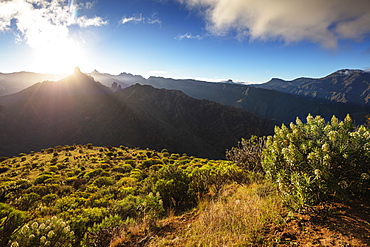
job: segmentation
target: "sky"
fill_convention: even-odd
[[[340,69],[359,69],[368,70],[370,66],[370,0],[161,0],[93,0],[89,1],[75,0],[0,0],[0,72],[5,73],[24,71],[43,73],[73,73],[74,67],[79,66],[82,72],[89,73],[96,69],[102,73],[119,74],[123,72],[145,76],[157,76],[186,79],[191,78],[212,81],[221,81],[231,79],[237,82],[254,83],[262,83],[274,78],[290,80],[300,77],[321,78]]]

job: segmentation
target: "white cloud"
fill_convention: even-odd
[[[66,1],[62,0],[54,0],[50,1],[46,0],[8,0],[0,2],[0,31],[14,31],[17,41],[24,41],[32,47],[35,48],[41,48],[46,44],[52,42],[59,43],[65,41],[67,42],[69,38],[69,26],[73,25],[77,25],[83,28],[90,26],[98,26],[105,25],[108,23],[99,17],[89,18],[85,16],[76,17],[76,14],[79,7],[73,4],[74,1],[69,1],[70,5],[66,4]],[[11,25],[14,21],[15,25]]]
[[[227,35],[235,31],[238,37],[248,37],[253,40],[257,39],[264,40],[274,39],[283,40],[288,43],[306,40],[320,44],[325,47],[336,48],[339,39],[352,39],[358,41],[362,39],[370,33],[370,0],[260,0],[177,0],[191,8],[195,8],[199,9],[204,13],[207,24],[207,29],[215,35]]]
[[[83,28],[91,26],[100,26],[108,24],[108,22],[107,21],[103,21],[101,17],[87,18],[86,16],[82,16],[75,19],[75,21],[73,23],[78,25]]]
[[[191,34],[187,33],[185,34],[176,36],[176,39],[180,40],[185,39],[194,39],[199,40],[203,39],[203,37],[199,35],[193,35]]]
[[[125,24],[129,22],[139,23],[144,21],[144,20],[141,15],[138,17],[123,17],[120,22],[121,24]]]
[[[96,3],[96,1],[92,2],[86,2],[85,4],[81,3],[79,4],[83,7],[82,8],[90,9],[94,8],[93,7]]]
[[[121,24],[125,24],[131,22],[135,23],[136,24],[140,23],[147,24],[161,24],[161,20],[156,17],[156,14],[153,14],[152,17],[143,17],[142,14],[138,14],[130,17],[123,17],[120,21],[119,23]]]

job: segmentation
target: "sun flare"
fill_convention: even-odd
[[[34,50],[33,62],[31,66],[33,71],[41,73],[60,74],[71,74],[76,66],[83,67],[86,65],[86,57],[81,47],[78,43],[70,39],[66,40],[50,42],[44,45],[44,47],[40,47]]]

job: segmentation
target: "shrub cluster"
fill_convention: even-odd
[[[66,222],[61,219],[59,219],[55,216],[49,218],[43,218],[35,220],[29,223],[24,225],[13,237],[14,239],[10,247],[29,247],[42,246],[65,247],[72,246],[73,241],[74,237],[74,233]]]
[[[5,221],[4,226],[0,225],[0,238],[6,234],[8,235],[2,239],[5,247],[10,236],[14,246],[55,246],[55,239],[50,236],[59,236],[59,220],[64,222],[69,228],[71,236],[61,240],[64,246],[84,244],[88,246],[96,243],[101,240],[99,236],[104,236],[105,242],[114,236],[106,233],[126,222],[136,222],[153,221],[165,215],[169,211],[177,213],[197,205],[198,199],[207,194],[217,194],[224,184],[246,181],[245,171],[231,161],[219,161],[190,157],[185,154],[169,154],[167,150],[158,151],[130,149],[123,147],[100,147],[76,145],[72,148],[68,146],[51,148],[32,155],[25,155],[8,159],[0,163],[0,167],[5,167],[4,172],[0,174],[0,202],[4,209],[0,219],[0,224]],[[8,225],[9,220],[17,220],[14,224]],[[6,216],[11,211],[13,216]],[[39,228],[33,228],[37,223]],[[26,212],[30,216],[25,218]],[[53,222],[56,216],[58,221]],[[33,236],[29,239],[26,235]]]
[[[285,197],[289,205],[295,208],[312,205],[334,198],[343,200],[352,196],[365,196],[369,193],[370,175],[370,131],[363,126],[355,127],[349,115],[341,122],[334,115],[329,123],[319,116],[313,117],[309,115],[305,124],[297,118],[296,124],[292,123],[288,126],[275,127],[275,134],[267,139],[266,147],[263,154],[264,155],[263,166],[267,176],[275,182]]]

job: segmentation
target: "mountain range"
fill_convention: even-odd
[[[47,81],[38,83],[15,94],[0,97],[0,137],[2,141],[0,145],[0,156],[9,156],[59,145],[92,143],[97,145],[112,146],[122,145],[132,147],[150,148],[160,150],[165,148],[172,152],[187,153],[194,156],[212,158],[223,158],[226,150],[236,145],[241,138],[247,138],[253,135],[266,135],[272,133],[273,125],[271,121],[233,107],[222,105],[211,101],[194,99],[179,91],[160,89],[147,85],[136,84],[116,92],[96,81],[91,76],[84,74],[78,70],[72,75],[57,82]]]
[[[370,113],[368,101],[370,97],[370,73],[362,70],[348,70],[340,70],[325,77],[316,79],[306,78],[301,78],[291,81],[286,81],[279,79],[273,79],[269,82],[262,84],[256,84],[250,85],[226,82],[224,83],[208,82],[189,79],[175,79],[159,77],[150,77],[146,79],[140,76],[123,73],[117,76],[111,76],[108,74],[102,74],[96,71],[90,75],[107,85],[115,81],[123,88],[133,83],[137,83],[150,85],[156,88],[160,88],[180,90],[191,97],[198,99],[205,99],[217,102],[221,104],[233,106],[252,113],[258,116],[274,120],[277,123],[288,123],[295,120],[296,117],[303,119],[309,114],[316,115],[320,115],[329,120],[333,114],[342,119],[349,113],[355,119],[356,123],[361,124],[365,122],[365,116]]]
[[[124,145],[132,147],[159,149],[165,148],[173,152],[183,152],[201,157],[216,158],[223,158],[226,150],[237,144],[238,140],[254,135],[266,135],[272,133],[274,124],[289,123],[297,117],[303,120],[308,114],[319,115],[329,120],[333,114],[342,120],[348,112],[358,125],[364,123],[370,111],[368,88],[370,72],[358,70],[340,70],[321,79],[299,78],[292,81],[273,79],[265,84],[249,85],[228,82],[222,83],[154,77],[145,78],[141,76],[124,73],[117,75],[106,74],[95,71],[89,74],[84,74],[77,70],[74,74],[58,81],[45,81],[34,84],[14,94],[0,96],[0,156],[7,156],[57,145],[92,142],[97,145]],[[1,74],[3,79],[11,76],[12,89],[29,84],[32,78],[36,78],[34,73],[30,73],[30,79],[26,79],[26,72],[7,74]],[[19,83],[15,82],[18,74]],[[5,84],[0,79],[0,86]]]
[[[88,74],[97,81],[108,87],[115,83],[121,88],[125,88],[138,83],[144,85],[151,85],[157,88],[176,89],[185,92],[191,96],[197,98],[209,98],[212,96],[207,96],[203,89],[208,88],[213,84],[230,85],[237,85],[246,88],[251,86],[259,88],[274,90],[280,92],[317,99],[321,99],[338,103],[370,105],[370,72],[362,70],[341,69],[322,78],[309,78],[303,77],[288,81],[277,78],[273,78],[269,81],[265,83],[259,84],[230,83],[230,80],[223,83],[215,83],[189,79],[175,79],[151,76],[147,79],[139,75],[135,75],[128,73],[122,73],[117,75],[113,75],[106,73],[101,73],[96,70]],[[67,75],[40,74],[29,72],[17,72],[15,73],[0,73],[0,96],[15,93],[36,83],[47,80],[53,81],[61,79]]]
[[[314,79],[312,78],[300,78],[290,81],[285,81],[281,79],[275,78],[266,83],[253,85],[256,87],[275,90],[281,92],[297,95],[306,96],[313,98],[323,99],[335,102],[346,103],[350,103],[370,106],[370,71],[357,70],[341,69],[323,78]]]

